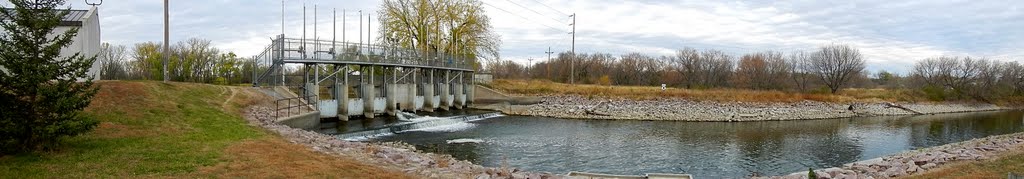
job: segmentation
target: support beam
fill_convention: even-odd
[[[475,78],[474,73],[470,72],[469,75],[468,85],[465,86],[467,95],[466,94],[467,100],[467,105],[473,104],[474,103],[475,95]]]

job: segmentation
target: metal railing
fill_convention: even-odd
[[[300,114],[319,110],[319,97],[316,95],[309,95],[303,96],[289,98],[279,99],[275,101],[275,119],[279,119],[283,117],[286,117],[294,115],[293,113],[293,109]],[[279,114],[283,111],[287,112],[285,116]],[[313,102],[308,102],[312,99]]]
[[[465,71],[473,71],[471,62],[472,56],[427,52],[390,46],[374,45],[362,43],[341,42],[337,41],[287,38],[280,35],[272,39],[272,43],[266,47],[262,53],[253,57],[254,63],[254,86],[269,85],[282,85],[282,77],[285,63],[329,63],[342,64],[395,66],[443,69]]]

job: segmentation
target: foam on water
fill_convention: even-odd
[[[481,139],[463,138],[461,138],[459,139],[446,140],[446,143],[451,144],[472,143],[482,143],[485,141]]]
[[[429,127],[422,128],[410,130],[407,131],[434,132],[452,132],[464,130],[472,128],[476,126],[476,124],[469,123],[463,122],[460,122],[456,123],[445,125]]]
[[[448,117],[438,117],[426,116],[409,119],[402,123],[371,130],[348,133],[338,135],[339,138],[348,141],[366,141],[381,137],[388,136],[409,131],[436,132],[451,132],[464,130],[472,128],[476,126],[476,124],[468,123],[470,122],[505,116],[499,113],[492,113],[488,114],[462,116]]]

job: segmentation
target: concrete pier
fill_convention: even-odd
[[[423,92],[424,100],[424,106],[422,110],[428,112],[434,112],[434,109],[437,108],[438,104],[434,97],[435,96],[434,91],[434,86],[437,84],[433,84],[427,83],[428,84],[424,84]]]
[[[385,108],[385,112],[390,116],[396,116],[397,114],[397,109],[396,102],[397,104],[396,93],[396,88],[400,85],[396,84],[390,83],[385,85],[385,97],[386,101]]]
[[[361,94],[363,94],[360,96],[363,101],[363,113],[364,117],[369,118],[374,118],[374,102],[376,97],[375,96],[375,88],[372,84],[368,84],[364,83],[360,85]]]
[[[345,83],[336,83],[334,89],[335,99],[337,102],[337,112],[339,120],[344,121],[348,121],[349,118],[348,113],[349,115],[348,107],[349,107],[348,103],[349,99],[348,92],[349,86]]]
[[[450,110],[451,105],[452,105],[450,101],[451,94],[449,90],[450,86],[450,84],[444,83],[438,83],[440,94],[439,92],[440,98],[440,105],[438,108],[442,110]]]
[[[453,86],[453,90],[454,102],[453,106],[457,109],[461,109],[465,106],[464,102],[465,100],[465,96],[463,96],[464,90],[463,84],[461,83],[455,83],[451,86]]]

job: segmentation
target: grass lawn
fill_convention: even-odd
[[[94,131],[78,136],[65,139],[56,150],[0,157],[0,178],[100,178],[143,177],[212,177],[275,178],[314,177],[358,178],[409,178],[398,170],[367,165],[342,157],[323,154],[312,151],[304,146],[288,142],[276,135],[246,123],[240,112],[243,107],[267,101],[266,97],[249,88],[186,83],[164,83],[152,81],[104,81],[99,83],[101,89],[85,113],[102,121]]]

